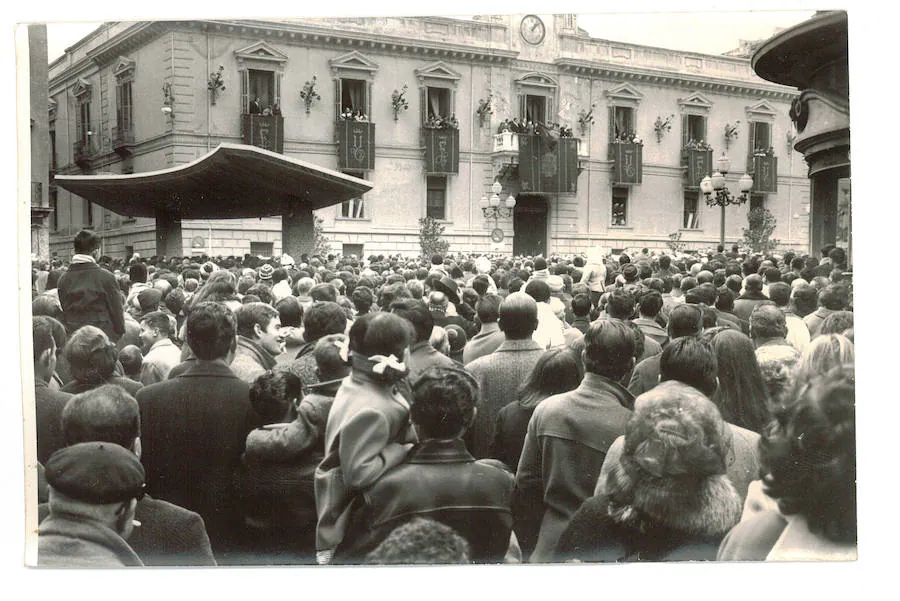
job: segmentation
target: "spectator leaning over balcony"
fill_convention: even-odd
[[[100,253],[101,237],[89,230],[81,230],[74,238],[74,253],[69,269],[59,280],[58,291],[60,303],[63,310],[63,321],[70,335],[83,326],[88,325],[99,327],[111,341],[116,342],[125,332],[122,297],[114,275],[98,266],[96,260]]]

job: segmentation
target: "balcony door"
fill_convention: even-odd
[[[524,112],[522,117],[526,122],[530,121],[536,123],[547,124],[547,96],[527,94],[524,97]]]
[[[548,202],[546,196],[521,194],[517,199],[513,217],[514,228],[513,255],[529,255],[534,256],[547,253],[547,244]]]

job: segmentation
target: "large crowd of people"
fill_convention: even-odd
[[[856,559],[856,453],[852,275],[843,249],[826,246],[818,257],[793,252],[758,254],[734,248],[690,253],[631,252],[612,255],[597,247],[584,254],[519,257],[493,255],[237,257],[130,257],[126,262],[101,256],[99,235],[86,229],[75,235],[72,260],[33,264],[33,337],[39,489],[39,566],[203,566],[253,564],[505,563],[727,560]]]

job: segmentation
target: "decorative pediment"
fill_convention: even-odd
[[[609,106],[618,105],[635,106],[643,99],[644,95],[636,88],[632,84],[624,83],[605,91]]]
[[[362,79],[371,79],[379,68],[378,64],[358,51],[352,51],[329,60],[329,66],[333,74],[337,77],[342,77]]]
[[[713,106],[713,102],[704,95],[698,92],[695,92],[686,97],[679,99],[678,102],[682,113],[707,114]]]
[[[121,55],[117,60],[112,74],[120,81],[127,78],[133,77],[135,65],[135,61]]]
[[[248,68],[267,70],[282,69],[288,59],[287,55],[278,50],[267,42],[260,40],[260,41],[235,51],[234,54],[240,69],[250,69]]]
[[[58,103],[52,98],[48,98],[48,120],[52,122],[52,121],[56,120],[57,114],[57,109]]]
[[[763,100],[746,107],[747,122],[773,122],[778,112],[767,101]]]
[[[456,87],[457,82],[461,79],[461,75],[442,61],[437,61],[425,67],[415,70],[415,74],[419,82],[420,87],[429,85],[432,86]]]
[[[542,87],[545,88],[558,88],[558,83],[556,79],[547,74],[538,72],[531,72],[515,80],[516,86]]]
[[[92,89],[92,84],[83,78],[79,77],[76,82],[72,89],[72,93],[76,98],[81,99],[90,96]]]

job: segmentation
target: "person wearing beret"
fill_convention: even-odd
[[[127,542],[145,566],[216,566],[203,520],[198,514],[148,495],[138,499],[134,517],[142,526],[135,528]],[[60,422],[66,444],[71,445],[89,442],[113,443],[131,451],[139,458],[141,454],[139,409],[136,401],[119,387],[107,385],[72,398],[61,415]],[[50,509],[47,504],[38,506],[40,528]]]
[[[88,442],[74,445],[55,452],[47,462],[45,473],[49,487],[49,516],[40,525],[38,539],[38,565],[44,567],[134,567],[144,565],[126,541],[135,527],[134,520],[137,499],[143,495],[144,469],[135,454],[115,444],[100,442]]]
[[[727,428],[714,404],[701,392],[681,382],[668,381],[636,398],[634,412],[626,427],[623,451],[616,465],[607,472],[603,493],[586,500],[574,515],[556,545],[553,561],[607,562],[715,560],[721,540],[740,519],[742,506],[740,497],[726,474]]]

